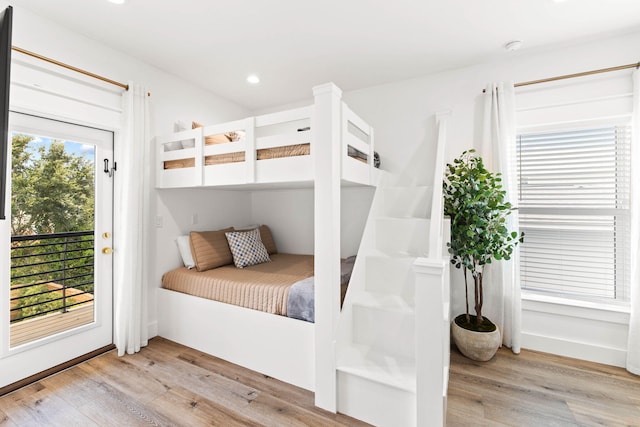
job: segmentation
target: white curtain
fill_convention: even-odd
[[[640,70],[636,69],[633,74],[633,111],[631,157],[631,256],[631,309],[626,367],[629,372],[640,375]]]
[[[114,317],[114,338],[119,356],[136,352],[148,343],[147,318],[147,293],[148,289],[147,264],[149,233],[150,162],[149,155],[150,149],[149,122],[148,118],[149,103],[146,89],[129,82],[129,90],[123,94],[123,115],[124,119],[122,135],[116,139],[115,156],[117,167],[115,179],[114,252],[114,286],[115,294]]]
[[[482,147],[479,154],[483,157],[486,168],[495,173],[501,173],[503,187],[507,194],[507,200],[517,208],[516,170],[514,161],[515,145],[515,107],[513,83],[492,83],[487,86],[485,95]],[[494,262],[485,269],[484,280],[484,312],[488,318],[498,325],[502,333],[502,343],[518,355],[520,351],[521,341],[521,302],[518,248],[515,248],[512,260]],[[518,212],[514,211],[507,218],[508,230],[519,231]]]

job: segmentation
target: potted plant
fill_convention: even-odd
[[[451,240],[448,244],[452,264],[457,268],[462,268],[465,282],[466,313],[456,317],[452,323],[452,337],[459,350],[466,356],[474,360],[486,361],[492,358],[501,343],[501,336],[497,326],[482,314],[483,302],[483,278],[485,267],[494,260],[509,260],[516,245],[522,242],[525,234],[507,230],[506,218],[514,208],[505,199],[506,192],[502,186],[501,174],[488,171],[485,167],[482,158],[474,154],[476,150],[468,150],[446,167],[443,185],[444,211],[451,219]],[[473,278],[475,315],[470,315],[467,274],[469,271]]]

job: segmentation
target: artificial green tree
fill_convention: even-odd
[[[488,171],[485,167],[482,158],[475,155],[475,150],[468,150],[446,167],[443,185],[444,211],[451,219],[451,240],[448,244],[452,264],[457,268],[463,268],[465,284],[466,314],[456,317],[456,323],[466,329],[489,332],[495,330],[495,325],[482,315],[483,301],[483,277],[485,266],[495,260],[509,260],[516,245],[523,242],[524,234],[508,230],[505,219],[514,209],[511,204],[505,200],[506,192],[502,186],[501,174]],[[469,314],[469,305],[467,272],[471,272],[474,282],[475,317]]]

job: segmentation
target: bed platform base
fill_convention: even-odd
[[[315,345],[314,324],[298,320],[214,301],[160,288],[158,289],[159,331],[160,336],[239,365],[311,391],[315,391]]]

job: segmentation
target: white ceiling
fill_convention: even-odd
[[[123,5],[115,5],[103,0],[19,0],[19,5],[71,29],[197,84],[250,109],[259,109],[310,98],[312,86],[332,80],[345,91],[416,77],[443,70],[495,59],[505,54],[503,46],[507,41],[518,39],[525,41],[521,52],[615,34],[640,30],[640,0],[568,0],[560,3],[550,0],[203,0],[129,0]],[[249,73],[257,73],[263,82],[252,87],[245,81]]]

